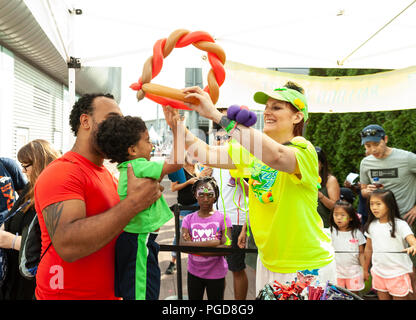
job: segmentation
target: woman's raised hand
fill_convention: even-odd
[[[221,115],[214,105],[208,93],[203,90],[197,86],[192,87],[187,87],[181,91],[186,94],[186,97],[195,97],[201,102],[197,105],[185,103],[188,107],[194,110],[204,117],[208,119],[215,120],[215,115],[219,114]]]

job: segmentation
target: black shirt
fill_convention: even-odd
[[[180,205],[187,206],[191,205],[196,203],[197,201],[192,192],[192,184],[189,185],[187,185],[184,189],[178,190],[177,199],[177,200]],[[189,173],[184,168],[185,177],[187,182],[190,179],[195,177],[196,176]]]
[[[29,280],[20,275],[18,263],[19,251],[12,249],[5,249],[7,257],[8,269],[5,280],[0,290],[0,300],[33,300],[36,283],[35,280]],[[32,206],[28,211],[24,212],[22,210],[18,212],[5,223],[5,231],[15,234],[17,233],[21,235],[24,228],[30,225],[36,213],[34,206]],[[24,196],[29,190],[31,184],[27,183],[19,198],[14,204],[11,210],[12,213],[19,208],[23,203]]]

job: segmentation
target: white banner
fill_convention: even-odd
[[[256,91],[272,89],[283,86],[286,82],[290,80],[295,82],[304,88],[308,103],[309,112],[334,112],[338,113],[347,112],[364,112],[409,109],[416,108],[416,66],[397,70],[368,75],[344,77],[320,77],[286,73],[249,66],[231,61],[227,61],[225,65],[226,71],[226,79],[220,90],[220,97],[216,107],[229,106],[233,104],[246,105],[252,109],[262,110],[263,106],[254,102],[253,96]]]

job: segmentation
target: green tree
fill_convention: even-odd
[[[389,139],[388,144],[389,146],[406,150],[416,153],[416,130],[414,130],[416,121],[416,109],[409,110],[387,111],[355,113],[314,113],[310,114],[310,122],[307,127],[305,135],[314,145],[319,146],[323,149],[327,156],[331,171],[337,178],[341,185],[349,172],[354,172],[359,173],[360,162],[365,154],[365,148],[361,145],[360,132],[365,126],[372,124],[379,124],[385,129]],[[384,72],[389,70],[373,69],[310,69],[309,75],[318,76],[352,76]]]

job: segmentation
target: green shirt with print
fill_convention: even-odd
[[[233,140],[229,145],[229,154],[236,167],[232,174],[236,177],[248,177],[250,186],[249,195],[250,224],[258,250],[259,257],[264,266],[273,272],[282,273],[294,273],[298,271],[318,269],[329,264],[335,258],[330,237],[324,232],[322,220],[317,212],[318,180],[319,179],[317,154],[313,145],[302,137],[295,137],[288,146],[294,150],[301,176],[280,171],[271,168],[255,157],[239,144]]]
[[[157,230],[172,218],[173,215],[164,197],[162,196],[148,208],[140,212],[133,217],[123,230],[132,233],[149,233]],[[149,161],[144,158],[139,158],[132,160],[123,162],[117,166],[120,173],[118,188],[118,192],[121,201],[127,197],[127,167],[129,163],[131,163],[134,173],[137,178],[148,178],[159,179],[164,165],[164,161]]]

